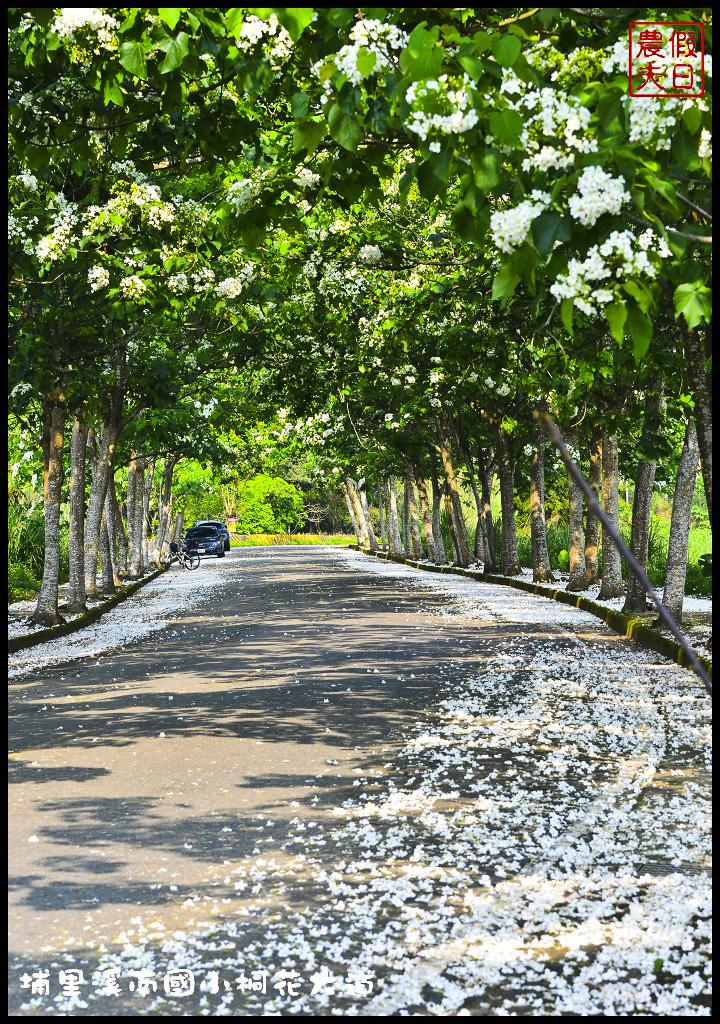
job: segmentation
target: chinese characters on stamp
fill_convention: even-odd
[[[704,26],[699,22],[632,22],[629,27],[628,54],[628,94],[635,97],[699,97],[704,95],[705,89],[704,72]]]

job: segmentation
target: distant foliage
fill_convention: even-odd
[[[260,474],[242,483],[238,486],[235,532],[253,534],[267,533],[271,534],[292,532],[301,528],[304,523],[304,512],[303,497],[294,485],[283,480],[264,474]]]

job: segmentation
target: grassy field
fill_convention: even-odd
[[[239,535],[231,534],[231,547],[248,547],[290,544],[297,545],[312,545],[325,544],[346,545],[355,541],[354,535],[329,534],[294,534],[280,533],[278,534],[249,534]]]

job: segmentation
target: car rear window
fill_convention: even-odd
[[[196,528],[192,529],[187,532],[187,537],[191,539],[210,538],[217,537],[218,533],[216,529],[208,527],[204,527],[202,528]]]

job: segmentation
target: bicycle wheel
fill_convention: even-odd
[[[200,564],[200,559],[199,555],[195,554],[196,555],[187,555],[187,568],[190,570],[197,569]]]

